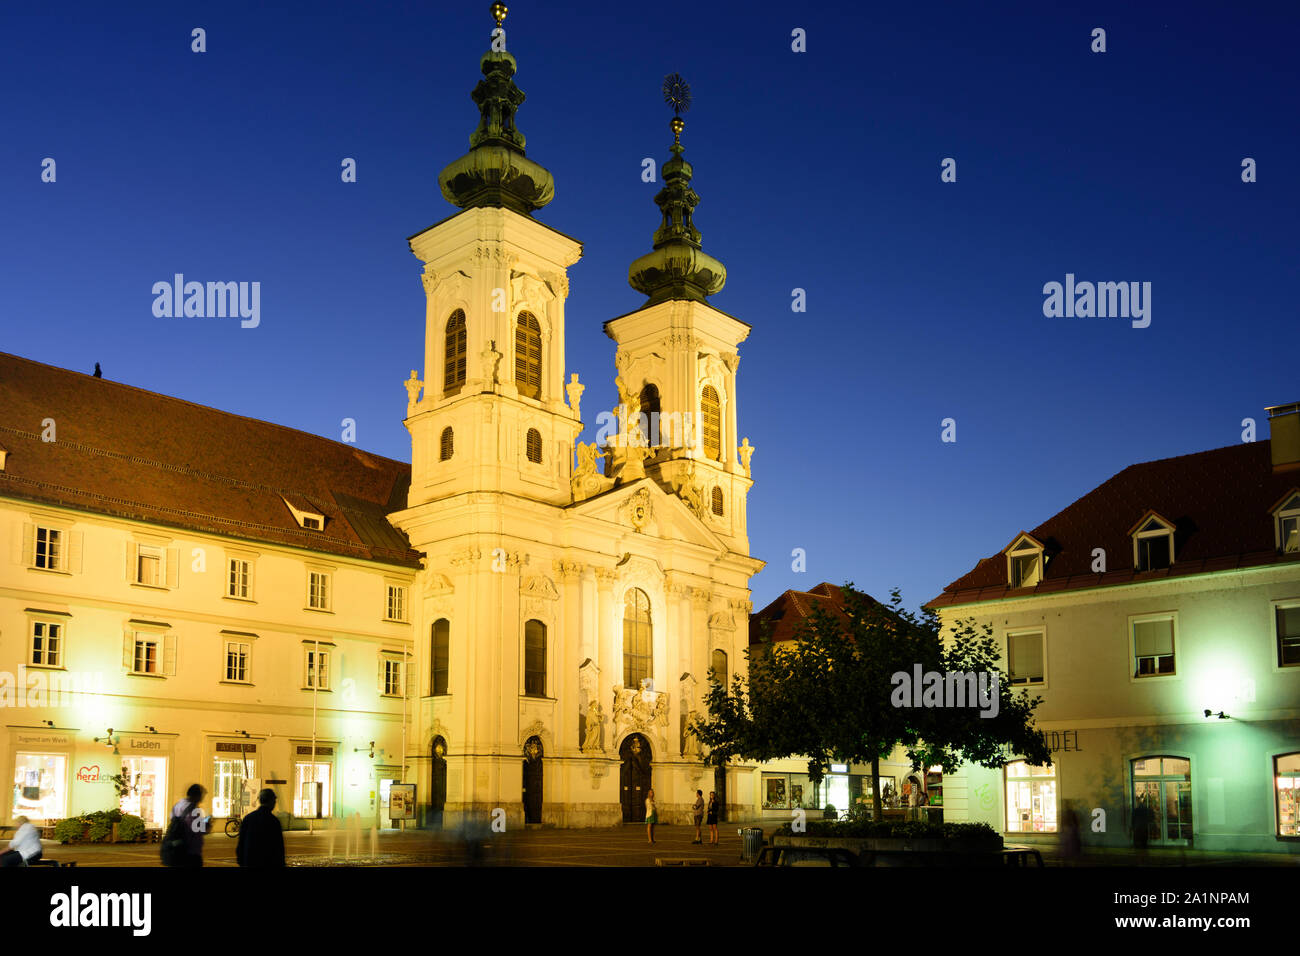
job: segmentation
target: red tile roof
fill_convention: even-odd
[[[750,644],[760,643],[764,623],[770,624],[769,639],[776,642],[795,639],[799,625],[809,617],[814,606],[818,606],[842,620],[847,620],[844,610],[844,596],[841,587],[824,582],[808,591],[787,590],[760,611],[751,614],[749,628]]]
[[[10,453],[0,477],[0,495],[193,530],[418,568],[419,556],[385,516],[405,506],[411,466],[364,452],[354,446],[0,352],[0,445]],[[315,503],[326,518],[322,531],[302,530],[283,500]],[[57,441],[41,441],[44,419],[54,419]]]
[[[1000,552],[980,561],[970,572],[948,585],[928,606],[938,607],[1137,582],[1214,571],[1224,571],[1300,560],[1277,552],[1271,508],[1291,489],[1300,484],[1300,471],[1273,472],[1269,441],[1259,441],[1130,466],[1029,532],[1045,544],[1048,558],[1042,582],[1033,588],[1012,589],[1008,586],[1006,557]],[[1129,529],[1148,511],[1159,512],[1175,525],[1174,563],[1169,569],[1136,572]],[[1105,549],[1106,573],[1092,572],[1093,549]]]

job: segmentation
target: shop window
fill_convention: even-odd
[[[763,773],[762,778],[762,808],[766,810],[771,809],[789,809],[789,775]]]
[[[1185,843],[1192,838],[1192,799],[1190,762],[1186,757],[1154,756],[1132,760],[1132,777],[1133,781],[1132,802],[1135,827],[1144,825],[1147,829],[1149,841],[1153,843]]]
[[[1044,664],[1044,632],[1040,630],[1007,634],[1007,657],[1010,680],[1013,685],[1040,684],[1044,682],[1045,669]]]
[[[1147,615],[1130,619],[1135,678],[1143,678],[1175,675],[1175,658],[1176,618],[1171,614]]]
[[[331,764],[327,762],[300,762],[295,764],[294,815],[303,818],[329,818],[332,814]]]
[[[1278,837],[1300,838],[1300,752],[1274,757],[1277,821],[1277,833]]]
[[[162,828],[168,819],[166,768],[167,761],[164,757],[123,756],[122,761],[122,781],[129,790],[120,798],[119,808],[124,812],[142,818],[148,828]]]
[[[13,782],[11,807],[12,816],[23,815],[38,823],[63,819],[67,814],[67,757],[61,754],[29,753],[15,753],[15,768]]]
[[[30,665],[50,667],[63,667],[63,624],[49,621],[32,621]]]
[[[1289,602],[1275,606],[1275,617],[1278,665],[1281,667],[1300,666],[1300,602]]]
[[[1014,761],[1005,766],[1006,815],[1006,832],[1057,832],[1057,786],[1054,766],[1034,766],[1022,761]]]
[[[250,752],[247,748],[255,748],[256,744],[243,745],[239,744],[219,743],[217,748],[223,751],[214,757],[211,800],[211,812],[214,817],[240,817],[255,808],[252,790],[258,782],[257,773],[257,758],[255,749]]]

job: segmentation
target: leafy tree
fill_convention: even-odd
[[[879,761],[903,744],[915,770],[939,764],[948,773],[964,762],[999,768],[1012,751],[1036,766],[1049,762],[1049,751],[1033,725],[1033,711],[1042,700],[1013,692],[1008,677],[998,666],[999,654],[990,626],[978,627],[971,619],[955,622],[945,643],[939,616],[927,607],[919,616],[904,608],[897,589],[886,606],[847,584],[843,589],[843,614],[831,613],[819,602],[796,630],[796,641],[773,643],[765,632],[755,653],[747,651],[749,679],[736,675],[727,689],[711,675],[707,715],[692,726],[713,764],[733,758],[762,761],[807,755],[810,779],[818,786],[832,763],[867,763],[872,766],[874,807],[880,807]],[[982,718],[979,708],[895,706],[895,674],[913,675],[916,664],[926,672],[987,672],[990,691],[997,674],[997,715]]]

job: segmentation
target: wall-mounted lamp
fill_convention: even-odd
[[[372,760],[375,756],[375,743],[373,740],[369,742],[369,751],[368,755]],[[354,753],[366,750],[366,748],[354,748]]]
[[[1205,709],[1203,713],[1206,718],[1214,716],[1222,720],[1231,719],[1231,716],[1222,711],[1215,713],[1209,709]]]
[[[51,728],[55,728],[55,723],[51,720],[45,720],[42,722]]]
[[[114,731],[111,727],[107,729],[106,736],[102,738],[100,737],[93,738],[95,743],[103,742],[107,747],[112,747],[112,753],[117,756],[120,752],[117,746],[119,738],[114,736]]]
[[[157,732],[156,728],[151,725],[146,725],[146,730],[152,734],[156,734]]]

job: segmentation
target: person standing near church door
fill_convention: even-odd
[[[648,844],[654,844],[654,828],[657,821],[657,813],[654,798],[654,792],[651,788],[647,793],[645,804],[646,812],[646,818]]]
[[[697,796],[692,808],[693,814],[693,820],[696,832],[692,844],[697,845],[702,844],[702,834],[701,830],[703,825],[705,805],[702,790],[697,790]]]

